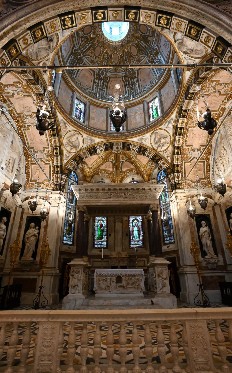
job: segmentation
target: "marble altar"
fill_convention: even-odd
[[[144,286],[144,273],[143,269],[96,269],[94,275],[94,286],[95,296],[126,296],[130,295],[142,297],[143,296]]]

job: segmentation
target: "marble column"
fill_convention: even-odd
[[[82,257],[85,255],[85,249],[84,251],[85,244],[85,240],[84,235],[85,237],[84,217],[85,211],[84,207],[78,207],[78,213],[77,230],[76,249],[76,251],[77,257],[81,258]]]
[[[157,257],[161,257],[162,255],[162,242],[161,233],[158,216],[158,209],[156,209],[153,207],[151,207],[152,215],[152,243],[151,247],[150,252],[151,255],[155,255]]]

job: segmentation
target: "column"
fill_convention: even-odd
[[[84,248],[85,246],[85,240],[84,235],[85,237],[84,220],[85,208],[83,207],[78,207],[78,213],[77,230],[76,249],[76,253],[79,258],[83,257],[85,255],[84,251],[85,252]]]
[[[153,238],[152,233],[152,214],[150,210],[146,217],[147,223],[148,238],[149,248],[149,255],[155,255],[152,252],[152,246],[153,248],[152,243],[153,243],[152,238]]]
[[[161,233],[158,216],[158,209],[155,209],[155,207],[151,207],[152,217],[152,247],[150,251],[152,253],[149,255],[154,255],[157,257],[161,257],[162,255],[162,244]]]
[[[86,213],[84,216],[84,233],[83,242],[84,240],[83,256],[88,256],[88,243],[89,239],[88,241],[89,233],[89,217]]]

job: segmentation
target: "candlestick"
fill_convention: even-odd
[[[102,249],[102,260],[103,258],[103,247]]]

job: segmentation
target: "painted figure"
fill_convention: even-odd
[[[206,258],[209,258],[216,257],[216,255],[214,252],[212,244],[212,239],[211,235],[210,230],[205,221],[201,221],[201,227],[199,231],[199,235],[202,243],[204,253],[206,254]]]
[[[140,233],[141,235],[139,224],[137,219],[134,219],[132,225],[132,239],[135,240],[139,240],[140,238]]]
[[[99,221],[97,229],[97,235],[96,239],[98,240],[102,240],[104,235],[104,226],[102,221]]]
[[[24,253],[22,259],[28,260],[32,259],[33,252],[35,251],[35,247],[38,239],[39,233],[39,228],[34,226],[36,225],[33,223],[31,223],[28,230],[27,231],[24,238],[25,244],[25,248]]]
[[[0,224],[0,255],[2,255],[3,245],[4,239],[6,235],[6,227],[5,222],[6,224],[7,219],[6,217],[2,217]]]

